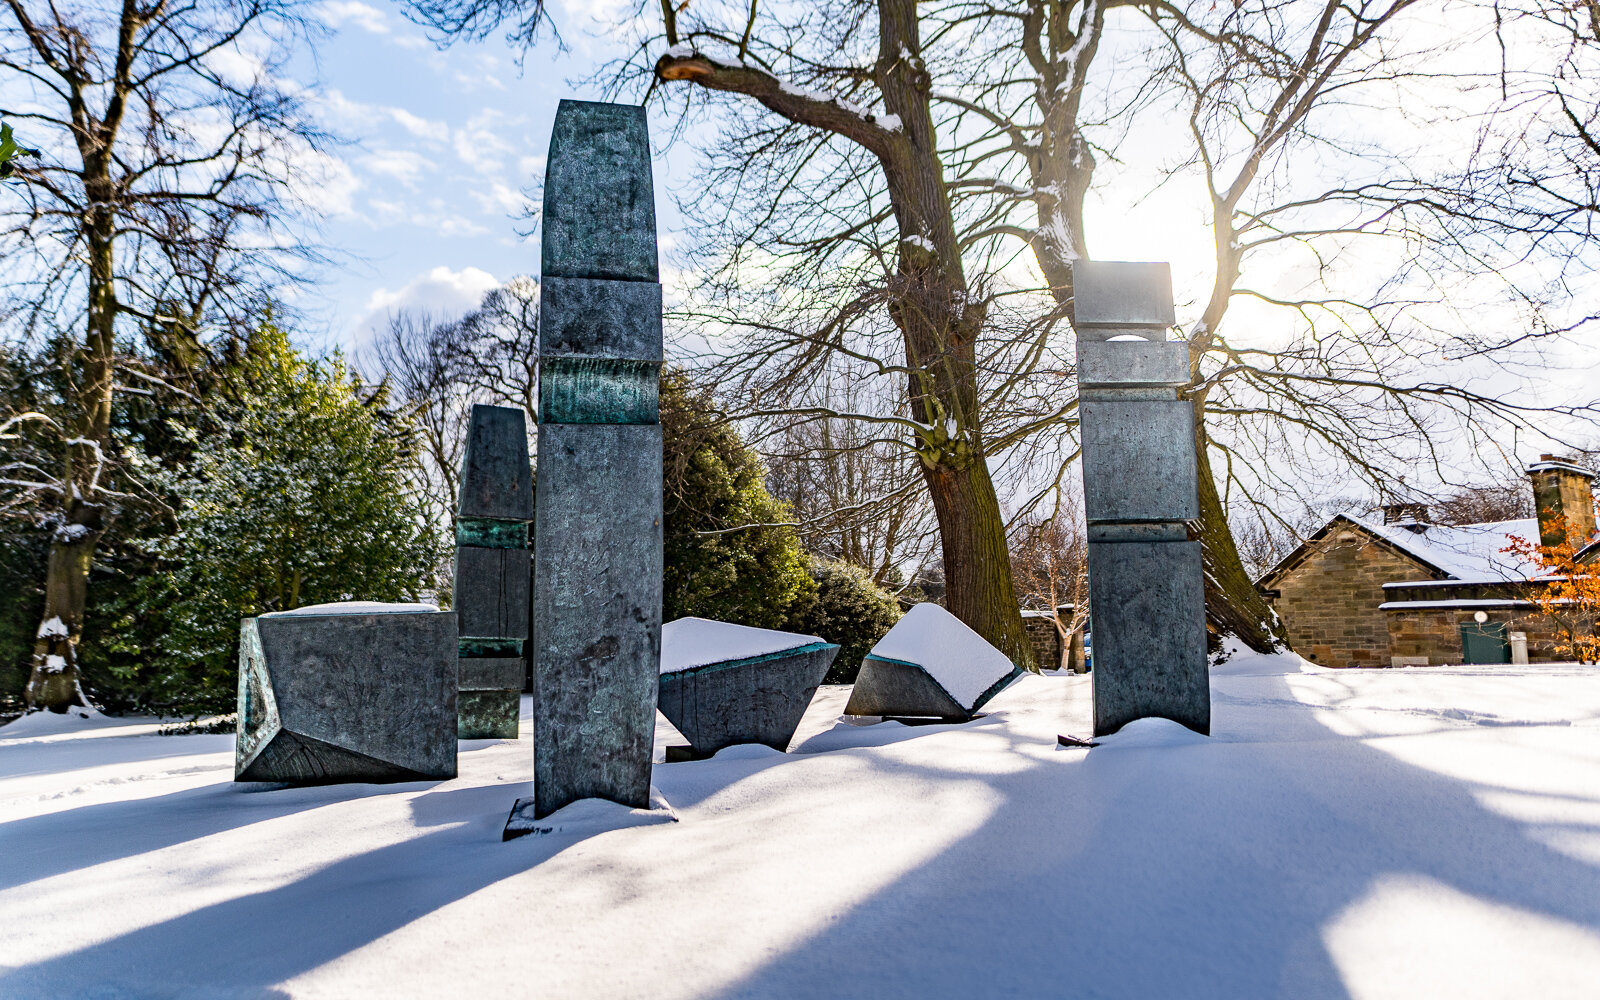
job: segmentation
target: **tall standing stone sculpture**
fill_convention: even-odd
[[[1210,710],[1201,543],[1190,540],[1185,522],[1199,516],[1192,407],[1179,393],[1190,377],[1187,344],[1165,338],[1175,320],[1168,264],[1079,261],[1073,270],[1079,375],[1082,459],[1089,546],[1089,583],[1093,642],[1094,734],[1104,736],[1143,716],[1169,718],[1201,733],[1210,733]]]
[[[660,644],[662,597],[662,442],[658,406],[662,335],[652,177],[645,112],[639,107],[562,100],[558,109],[547,162],[543,212],[538,463],[534,558],[535,816],[541,817],[579,798],[601,797],[639,808],[648,808]]]
[[[520,409],[479,404],[472,408],[464,457],[457,519],[454,603],[460,626],[459,657],[458,739],[517,738],[524,669],[524,646],[529,635],[529,596],[530,578],[529,525],[533,518],[533,493],[524,414]]]

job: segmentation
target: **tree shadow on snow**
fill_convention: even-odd
[[[419,783],[298,787],[237,785],[227,780],[156,796],[95,803],[0,823],[0,840],[8,863],[0,871],[0,892],[63,873],[156,851],[194,840],[346,800],[372,795],[415,790]]]
[[[429,792],[412,804],[418,824],[439,826],[434,831],[333,862],[289,884],[207,906],[52,959],[0,971],[0,997],[94,995],[94,990],[115,982],[105,995],[117,997],[182,996],[273,998],[284,995],[274,986],[349,954],[422,917],[497,882],[526,871],[584,840],[584,836],[529,837],[504,845],[498,838],[519,783]],[[522,930],[508,923],[507,949]]]
[[[1006,777],[1006,797],[980,828],[861,902],[811,937],[716,994],[725,1000],[806,995],[873,998],[914,997],[1346,998],[1351,995],[1324,942],[1327,928],[1386,875],[1430,878],[1469,895],[1593,928],[1600,927],[1600,871],[1539,843],[1526,825],[1482,808],[1473,793],[1491,789],[1411,765],[1320,725],[1282,677],[1250,679],[1272,697],[1219,700],[1218,737],[1170,746],[1106,745],[1079,759],[1065,753]],[[1297,705],[1293,724],[1251,725],[1248,705]],[[1296,745],[1284,755],[1239,752],[1261,742]],[[896,771],[919,770],[897,760]]]

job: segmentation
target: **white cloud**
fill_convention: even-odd
[[[391,32],[386,13],[359,0],[326,0],[317,7],[322,19],[333,28],[339,28],[348,23],[373,34],[386,35]]]
[[[258,53],[248,51],[240,44],[212,50],[204,59],[205,66],[231,85],[243,87],[266,77],[266,66],[264,58]]]
[[[414,277],[399,289],[378,288],[370,294],[364,313],[357,325],[358,329],[369,334],[383,325],[389,317],[403,310],[421,311],[441,320],[455,319],[477,307],[486,293],[501,284],[494,276],[478,268],[469,266],[457,271],[441,264]]]
[[[428,49],[431,44],[423,35],[402,24],[397,31],[390,19],[388,13],[359,0],[325,0],[317,9],[324,22],[334,29],[340,29],[347,25],[380,37],[392,44],[405,49]]]
[[[413,136],[444,136],[450,131],[443,123],[424,118],[404,108],[366,103],[350,99],[337,89],[329,89],[314,95],[317,104],[325,118],[337,125],[364,134],[386,119],[399,125]]]
[[[372,213],[371,221],[377,228],[406,224],[428,229],[442,237],[474,237],[487,235],[491,232],[489,228],[447,205],[440,199],[431,199],[425,203],[409,203],[373,198],[368,203]]]
[[[491,181],[487,190],[476,188],[468,192],[484,213],[518,217],[524,215],[532,203],[518,190],[500,181]]]
[[[354,194],[363,187],[363,183],[344,160],[326,153],[303,147],[292,148],[286,157],[286,172],[292,197],[323,217],[350,216],[354,214]]]
[[[486,108],[471,117],[464,126],[456,130],[453,137],[454,150],[460,159],[479,173],[499,173],[505,166],[505,156],[513,152],[513,147],[502,138],[497,130],[516,123],[521,119],[511,119],[496,109]]]
[[[358,162],[366,171],[394,178],[411,190],[415,190],[424,172],[428,169],[431,161],[416,152],[408,150],[386,150],[375,151],[360,158]]]
[[[497,56],[491,53],[477,52],[472,57],[472,72],[461,68],[453,69],[452,75],[457,84],[465,91],[475,91],[482,88],[506,92],[507,88],[503,78],[516,75],[516,69],[510,68]]]
[[[490,231],[487,227],[457,215],[444,215],[433,222],[434,227],[441,236],[479,236],[488,235]]]
[[[412,134],[421,137],[440,133],[443,129],[442,124],[418,116],[402,108],[394,107],[387,107],[380,110],[391,116],[395,121]]]

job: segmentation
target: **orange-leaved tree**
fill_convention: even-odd
[[[1510,544],[1502,550],[1539,567],[1539,571],[1531,580],[1530,598],[1535,606],[1535,615],[1549,625],[1556,636],[1555,653],[1586,663],[1600,663],[1600,565],[1578,560],[1584,541],[1566,538],[1558,544],[1548,545],[1513,536]]]

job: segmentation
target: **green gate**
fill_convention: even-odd
[[[1510,662],[1509,648],[1506,637],[1506,624],[1501,622],[1477,623],[1464,623],[1460,627],[1464,664],[1498,664]]]

